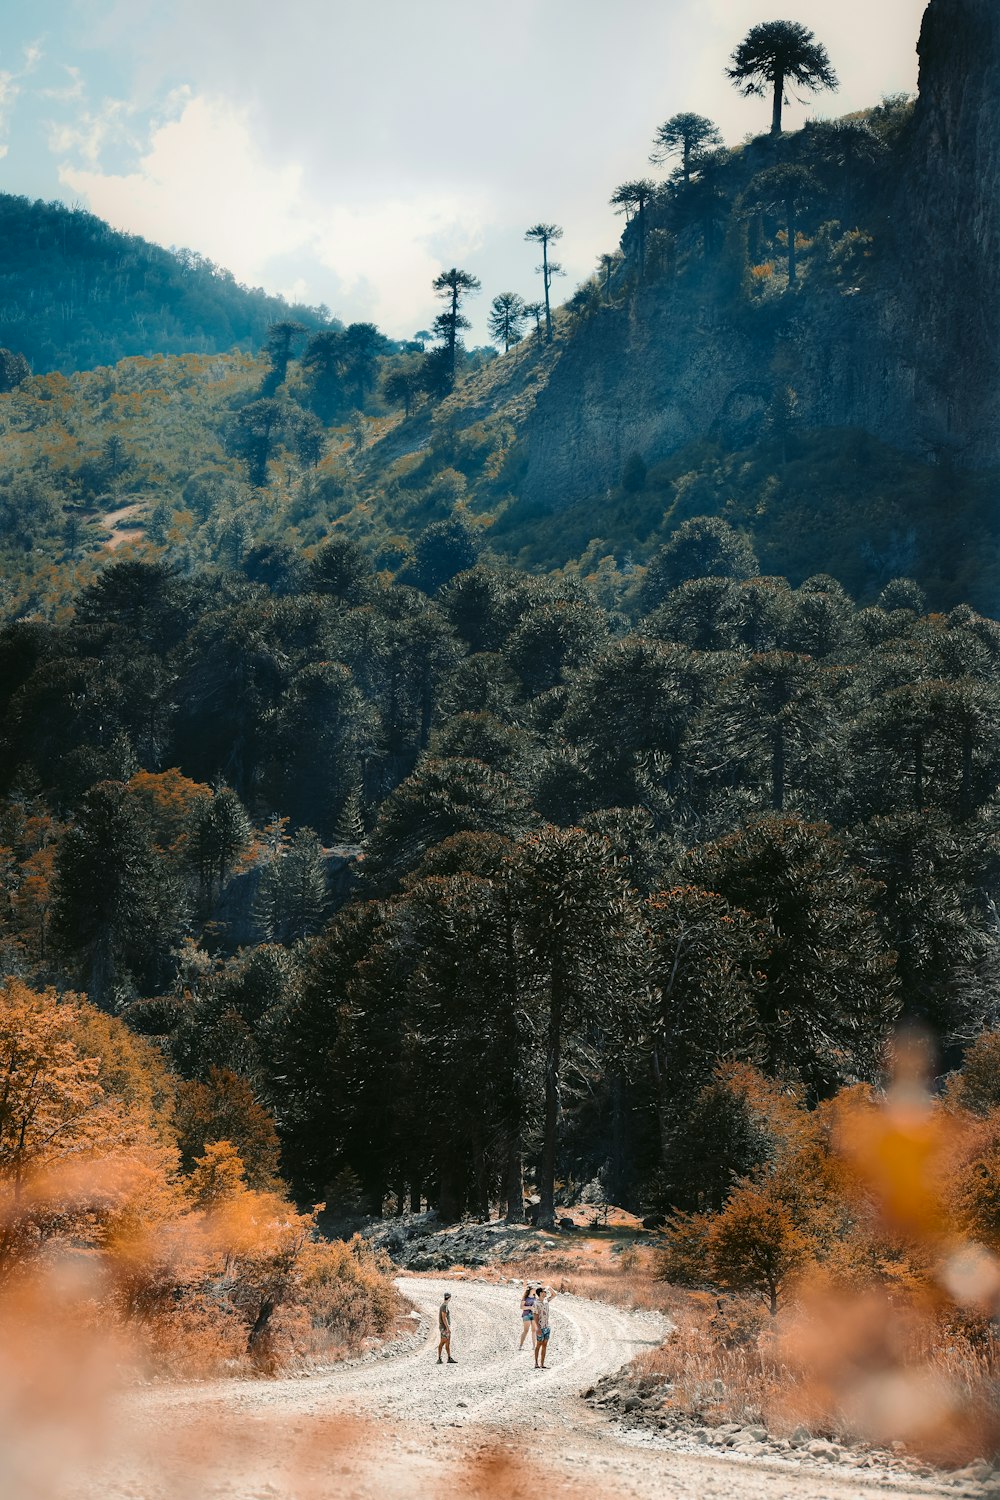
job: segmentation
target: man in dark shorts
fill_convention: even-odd
[[[439,1342],[437,1358],[437,1363],[442,1363],[442,1351],[446,1353],[448,1363],[458,1363],[451,1355],[451,1330],[450,1293],[445,1293],[443,1300],[439,1308]]]

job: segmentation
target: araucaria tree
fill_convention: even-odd
[[[505,292],[496,296],[493,300],[488,318],[488,329],[491,337],[503,344],[504,352],[508,352],[511,346],[521,341],[526,314],[525,302],[517,293]]]
[[[542,334],[542,320],[545,310],[545,306],[543,302],[539,301],[533,301],[525,304],[524,309],[526,316],[533,318],[535,323],[535,335],[540,341]]]
[[[434,319],[434,332],[442,340],[446,354],[450,385],[454,386],[460,331],[470,326],[469,321],[460,312],[461,299],[466,295],[475,293],[481,289],[481,281],[470,273],[453,267],[439,275],[432,284],[436,294],[447,302],[446,310]]]
[[[546,342],[552,342],[552,325],[550,301],[550,288],[553,275],[560,273],[561,268],[555,263],[550,261],[548,251],[551,243],[560,239],[564,230],[558,225],[546,223],[538,223],[525,231],[525,240],[541,244],[543,253],[543,262],[539,268],[543,277],[545,318],[546,326]]]
[[[627,182],[619,186],[609,201],[618,213],[625,213],[629,221],[635,219],[637,238],[637,255],[639,275],[642,276],[645,267],[646,207],[656,190],[656,185],[651,179],[641,179]]]
[[[741,206],[745,212],[755,212],[762,209],[780,213],[784,217],[787,240],[788,287],[797,285],[796,234],[799,213],[821,194],[819,181],[807,168],[793,164],[783,164],[763,170],[753,178],[741,198]]]
[[[658,127],[654,140],[654,148],[649,157],[651,164],[662,165],[672,156],[680,155],[683,181],[686,187],[690,182],[691,170],[699,153],[722,143],[722,138],[715,124],[709,118],[690,112],[681,112],[673,116]]]
[[[769,89],[773,92],[771,134],[780,134],[782,127],[782,109],[788,85],[797,85],[810,92],[838,88],[839,82],[824,46],[815,39],[814,33],[799,22],[778,20],[754,25],[734,51],[726,74],[745,96],[764,97]]]

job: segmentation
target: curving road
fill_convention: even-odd
[[[519,1353],[519,1288],[472,1281],[402,1277],[397,1285],[421,1315],[417,1336],[389,1356],[345,1364],[327,1373],[290,1379],[156,1386],[126,1393],[111,1416],[110,1438],[98,1459],[46,1491],[46,1500],[412,1500],[446,1489],[464,1497],[513,1500],[537,1494],[541,1461],[545,1494],[578,1497],[595,1493],[645,1500],[817,1500],[817,1496],[871,1500],[874,1494],[933,1494],[935,1486],[916,1483],[886,1485],[781,1466],[627,1446],[602,1417],[577,1399],[580,1392],[662,1338],[664,1322],[656,1313],[633,1313],[566,1295],[554,1299],[549,1370],[535,1371],[529,1345]],[[436,1365],[437,1309],[445,1290],[452,1292],[454,1365]],[[34,1500],[39,1491],[16,1489],[3,1500]]]

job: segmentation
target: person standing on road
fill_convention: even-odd
[[[439,1308],[439,1344],[437,1358],[437,1363],[442,1363],[442,1351],[447,1352],[447,1363],[458,1363],[451,1355],[451,1319],[450,1302],[451,1294],[446,1292]]]
[[[520,1305],[522,1328],[518,1349],[523,1349],[524,1343],[529,1331],[534,1332],[534,1318],[535,1296],[533,1288],[528,1284],[523,1292]]]
[[[538,1287],[534,1312],[535,1336],[535,1367],[544,1369],[551,1329],[550,1322],[550,1306],[556,1292],[551,1288],[546,1294],[544,1287]]]

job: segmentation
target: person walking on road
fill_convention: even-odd
[[[536,1300],[533,1288],[528,1284],[523,1292],[520,1305],[522,1329],[518,1349],[522,1350],[529,1331],[534,1335],[534,1309]]]
[[[439,1309],[439,1342],[437,1358],[437,1363],[442,1363],[442,1351],[447,1354],[447,1363],[458,1363],[451,1355],[451,1319],[450,1302],[451,1294],[446,1291]]]
[[[546,1294],[544,1287],[538,1287],[534,1311],[535,1339],[535,1368],[544,1369],[551,1329],[550,1322],[550,1306],[556,1292],[551,1288]]]

